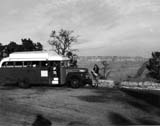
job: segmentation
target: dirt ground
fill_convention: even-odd
[[[139,124],[143,125],[148,124],[160,124],[160,119],[159,121],[160,113],[159,107],[153,105],[148,102],[144,101],[144,100],[133,97],[127,93],[118,89],[112,88],[94,88],[86,87],[77,89],[73,89],[65,87],[33,87],[29,89],[21,89],[17,87],[12,87],[0,87],[0,126],[31,126],[36,119],[37,115],[42,115],[46,119],[50,120],[53,126],[95,126],[118,125],[124,125]]]

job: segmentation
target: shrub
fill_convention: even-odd
[[[153,51],[152,56],[149,60],[148,65],[147,63],[147,68],[149,71],[148,76],[153,78],[154,79],[158,80],[159,82],[160,80],[160,52],[154,52]]]
[[[111,69],[108,63],[106,62],[108,61],[101,61],[101,64],[104,66],[102,68],[103,74],[102,77],[101,75],[102,79],[108,79],[109,76],[111,72]]]

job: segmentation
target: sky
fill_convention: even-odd
[[[79,35],[78,39],[78,43],[73,47],[79,49],[78,54],[86,56],[137,56],[150,57],[152,52],[160,50],[160,0],[4,0],[0,0],[0,41],[2,44],[6,44],[12,41],[19,43],[21,42],[21,38],[31,38],[35,42],[41,42],[46,50],[52,49],[48,42],[52,30],[56,30],[59,31],[60,29],[73,30],[75,36]]]

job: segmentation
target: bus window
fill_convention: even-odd
[[[52,66],[53,67],[58,65],[60,63],[56,61],[51,61],[49,62],[50,66]]]
[[[41,67],[48,67],[48,62],[46,61],[42,61],[41,63]]]
[[[19,61],[16,61],[15,63],[15,67],[22,67],[23,66],[23,62]]]
[[[14,67],[14,62],[7,62],[7,65],[5,66],[10,67]]]
[[[3,62],[2,65],[2,67],[6,67],[7,63],[8,62]]]
[[[30,61],[24,61],[23,67],[32,67],[32,62]]]
[[[40,62],[38,61],[32,61],[32,67],[39,67],[40,66]]]

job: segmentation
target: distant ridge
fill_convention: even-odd
[[[137,56],[135,57],[121,56],[79,56],[79,58],[78,60],[82,61],[80,60],[91,61],[101,61],[116,62],[123,62],[127,61],[138,62],[144,62],[148,60],[148,58],[141,57]]]

